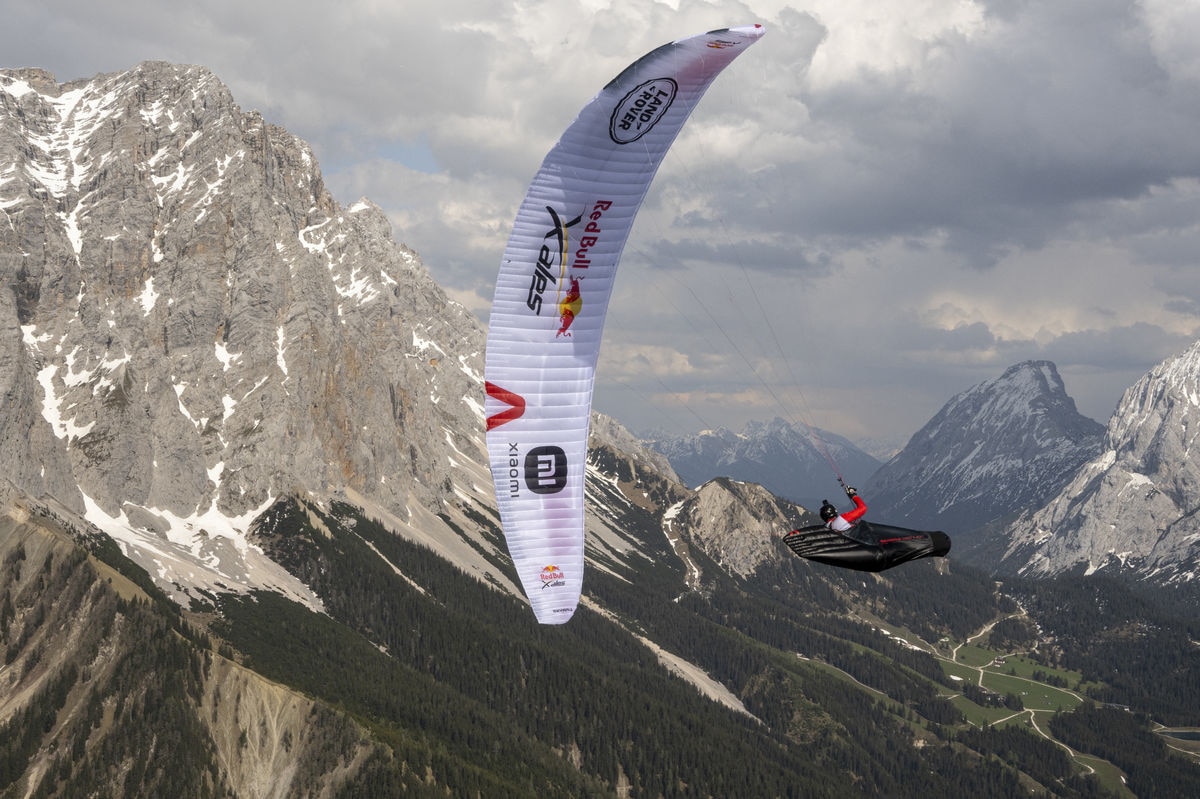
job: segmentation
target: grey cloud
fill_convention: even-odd
[[[1146,367],[1182,350],[1194,342],[1200,330],[1184,335],[1172,333],[1153,323],[1139,323],[1105,330],[1090,330],[1065,334],[1056,338],[1042,350],[1046,357],[1063,366],[1084,366],[1126,370]]]

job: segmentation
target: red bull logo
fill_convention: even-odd
[[[560,282],[560,294],[557,303],[559,326],[556,337],[571,336],[569,329],[579,314],[583,305],[580,282],[582,278],[573,277],[573,272],[587,270],[592,264],[592,250],[600,242],[603,231],[601,224],[602,217],[613,205],[613,200],[597,200],[587,214],[587,224],[578,239],[569,270],[564,279],[567,287],[565,295],[561,293],[562,282]]]
[[[543,585],[543,589],[565,585],[566,581],[564,572],[558,567],[554,565],[547,565],[541,570],[540,577]]]
[[[572,277],[569,281],[569,287],[567,293],[558,303],[560,326],[557,332],[557,336],[570,336],[569,328],[582,308],[582,302],[579,285],[580,279]]]

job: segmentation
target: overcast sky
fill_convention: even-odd
[[[518,204],[545,154],[582,106],[628,63],[661,43],[719,27],[762,23],[767,35],[718,77],[663,163],[625,249],[601,356],[594,406],[639,432],[659,426],[681,432],[780,416],[860,439],[906,440],[954,395],[1026,359],[1051,359],[1082,412],[1106,423],[1123,391],[1159,361],[1200,338],[1200,3],[1195,0],[846,0],[711,2],[696,0],[276,0],[164,3],[154,0],[4,0],[0,66],[47,68],[62,82],[122,70],[149,59],[204,65],[228,85],[243,110],[256,110],[311,144],[330,190],[344,206],[366,196],[388,212],[398,240],[414,249],[449,294],[486,319],[499,262]]]

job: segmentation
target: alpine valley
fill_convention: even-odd
[[[484,450],[482,324],[438,288],[415,251],[395,242],[383,211],[364,198],[344,208],[329,195],[308,145],[237,103],[206,68],[148,61],[125,72],[65,83],[36,68],[0,72],[0,797],[837,797],[1200,796],[1198,676],[1196,585],[1200,482],[1189,460],[1200,367],[1195,350],[1161,365],[1129,391],[1105,432],[1077,418],[1051,363],[1020,364],[1002,378],[957,398],[872,479],[897,514],[938,494],[972,514],[932,520],[974,531],[950,556],[868,576],[814,565],[793,556],[778,536],[814,516],[756,483],[718,477],[696,486],[612,419],[593,414],[588,477],[588,568],[581,610],[563,627],[539,627],[515,581],[499,527]],[[1006,486],[984,505],[979,480]]]

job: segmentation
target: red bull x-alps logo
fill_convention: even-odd
[[[673,78],[663,77],[644,82],[627,94],[615,107],[610,120],[610,138],[617,144],[628,144],[637,140],[650,131],[665,114],[674,100],[679,87]]]
[[[582,214],[566,222],[552,206],[545,206],[551,221],[551,226],[544,236],[527,294],[527,307],[540,316],[543,303],[543,295],[552,282],[558,289],[567,273],[567,259],[570,245],[568,229],[582,222]]]
[[[553,587],[559,587],[566,584],[566,578],[563,570],[555,565],[547,565],[541,570],[540,577],[543,589]]]
[[[571,243],[570,230],[584,221],[585,213],[580,214],[567,222],[552,206],[545,206],[551,223],[544,237],[530,282],[527,298],[527,307],[541,316],[545,293],[553,282],[556,291],[555,306],[559,322],[555,337],[570,336],[570,328],[583,309],[582,281],[592,262],[592,250],[599,242],[603,231],[602,218],[613,203],[609,200],[596,200],[586,213],[587,222],[575,245]]]

